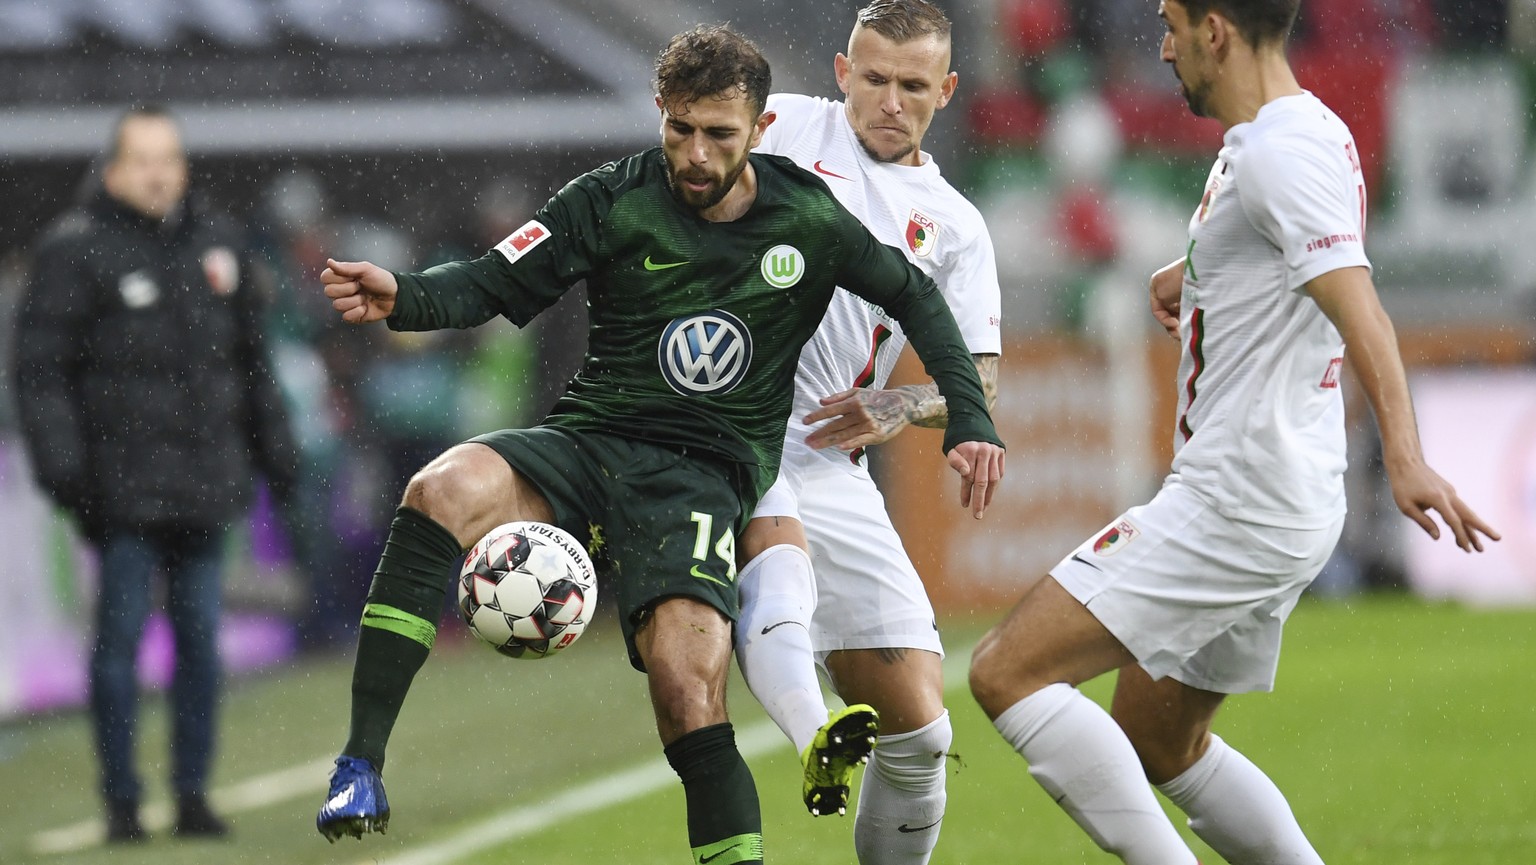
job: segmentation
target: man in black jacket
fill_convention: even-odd
[[[132,760],[137,697],[135,658],[151,602],[151,574],[163,568],[177,655],[172,691],[172,785],[178,800],[178,836],[222,836],[229,828],[208,806],[204,792],[213,748],[219,669],[217,642],[224,531],[244,513],[255,472],[260,471],[281,499],[296,473],[295,453],[280,397],[264,356],[257,294],[249,280],[241,233],[225,218],[204,212],[187,194],[188,168],[177,122],[164,109],[140,106],[121,115],[105,162],[100,190],[87,205],[62,217],[37,248],[35,274],[18,316],[16,382],[23,429],[39,485],[72,516],[101,554],[100,588],[90,666],[90,698],[111,842],[145,838],[138,814],[141,786]]]

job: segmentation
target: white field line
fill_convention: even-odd
[[[214,789],[208,797],[216,810],[232,814],[264,807],[327,788],[329,772],[335,757],[325,757]],[[103,844],[105,835],[105,822],[99,818],[91,818],[66,826],[36,833],[31,840],[31,849],[39,855],[77,852]],[[148,802],[141,811],[141,820],[150,832],[166,830],[173,824],[174,805],[164,798]]]
[[[630,801],[676,782],[676,776],[663,758],[657,758],[568,790],[545,803],[506,811],[465,828],[447,838],[385,860],[375,857],[363,861],[365,865],[387,861],[393,865],[438,865],[553,825],[557,820]],[[220,811],[232,814],[261,808],[326,789],[334,756],[327,756],[212,790],[209,801]],[[38,832],[31,839],[30,848],[35,855],[74,853],[103,844],[106,826],[101,818],[90,818],[65,826]],[[764,720],[738,732],[738,748],[745,759],[755,757],[787,743],[773,722]],[[162,798],[147,802],[140,815],[146,829],[152,832],[164,831],[174,823],[174,803]],[[952,684],[964,680],[964,665],[971,653],[969,648],[947,654],[944,679]]]
[[[568,789],[538,804],[508,810],[465,827],[442,839],[396,855],[374,856],[359,861],[361,865],[442,865],[570,819],[634,800],[678,783],[676,775],[664,758],[656,757],[629,768]],[[764,720],[740,731],[737,736],[737,747],[744,758],[751,758],[777,747],[794,750],[772,721]]]
[[[465,827],[440,840],[391,856],[373,856],[359,861],[359,865],[446,865],[486,849],[589,813],[634,800],[676,783],[678,778],[662,757],[656,757],[632,767],[579,785],[538,804],[510,809]],[[744,759],[750,759],[777,747],[793,748],[771,720],[763,720],[737,732],[737,746]],[[944,665],[946,691],[954,690],[956,682],[964,682],[972,645],[962,651],[948,653]]]

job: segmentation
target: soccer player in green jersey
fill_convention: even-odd
[[[351,730],[316,825],[329,839],[384,829],[390,815],[381,780],[385,745],[411,680],[429,652],[446,588],[464,550],[497,524],[524,519],[553,523],[586,540],[607,590],[615,592],[631,663],[647,674],[658,729],[667,758],[682,779],[693,858],[718,865],[762,861],[761,821],[752,777],[736,746],[724,703],[737,601],[734,539],[777,472],[799,351],[818,325],[837,285],[883,307],[899,321],[948,401],[945,452],[960,478],[961,503],[980,517],[1002,475],[1004,458],[971,357],[936,286],[896,250],[878,243],[814,176],[785,159],[748,153],[774,118],[764,110],[770,83],[769,67],[755,46],[723,26],[680,33],[660,54],[655,70],[663,145],[589,172],[568,184],[529,222],[483,257],[414,274],[393,274],[367,262],[331,262],[321,278],[334,308],[350,323],[384,321],[398,331],[474,326],[501,314],[523,326],[579,279],[588,284],[591,324],[584,364],[542,426],[491,433],[450,449],[411,478],[390,530],[364,611],[353,684]]]

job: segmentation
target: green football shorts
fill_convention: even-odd
[[[555,524],[582,540],[592,556],[602,589],[616,594],[624,637],[633,667],[645,671],[635,646],[635,631],[658,602],[668,597],[689,596],[709,604],[734,622],[740,613],[735,558],[735,536],[752,505],[750,486],[735,481],[739,473],[731,464],[707,454],[702,458],[673,449],[607,434],[543,426],[530,429],[501,430],[469,439],[491,447],[543,494],[553,508]]]

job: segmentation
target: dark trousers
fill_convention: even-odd
[[[112,529],[101,546],[100,589],[96,614],[96,637],[90,661],[90,702],[102,773],[102,794],[110,801],[138,802],[142,786],[135,768],[134,745],[138,698],[136,661],[142,634],[153,601],[152,578],[157,571],[165,574],[168,611],[174,635],[176,660],[170,698],[172,714],[172,788],[177,795],[203,794],[213,748],[216,707],[221,671],[217,645],[224,535],[223,531],[175,529],[128,530]]]

